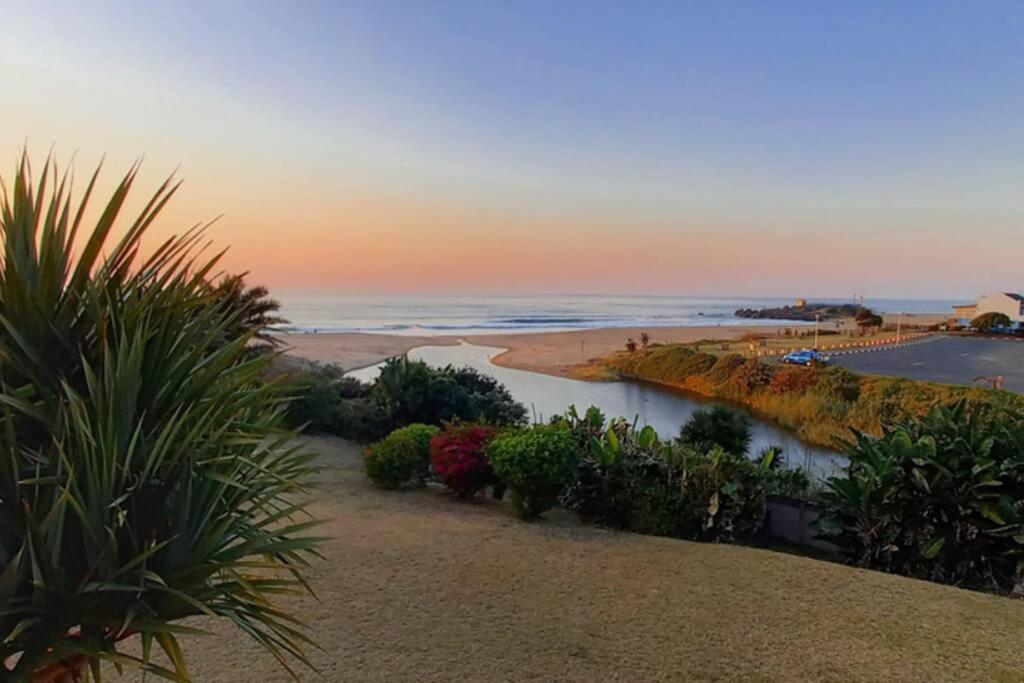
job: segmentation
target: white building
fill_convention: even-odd
[[[1004,292],[979,296],[976,305],[954,306],[955,315],[962,319],[969,319],[985,313],[994,312],[1003,313],[1008,316],[1012,323],[1019,325],[1024,324],[1024,298],[1021,294]]]

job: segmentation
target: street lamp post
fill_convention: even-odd
[[[815,317],[815,328],[814,349],[818,350],[818,344],[820,321],[820,314],[816,312]]]
[[[896,345],[899,346],[901,339],[901,331],[902,315],[902,311],[898,315],[898,319],[896,333]]]

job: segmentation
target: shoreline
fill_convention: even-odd
[[[276,335],[284,344],[284,353],[318,362],[338,364],[347,372],[370,366],[422,346],[452,346],[464,341],[474,345],[504,349],[491,359],[494,364],[503,367],[562,377],[582,378],[575,371],[596,359],[623,348],[628,338],[638,339],[642,332],[648,332],[652,343],[689,343],[706,340],[711,341],[735,340],[752,332],[774,334],[786,328],[806,327],[805,323],[781,322],[774,325],[746,325],[740,324],[662,327],[610,327],[565,331],[518,332],[466,335],[403,335],[363,332],[280,333]],[[905,325],[928,325],[946,319],[945,314],[917,314],[902,317]],[[827,321],[828,329],[849,329],[851,321]],[[896,323],[895,317],[886,316],[885,324]]]

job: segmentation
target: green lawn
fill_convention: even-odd
[[[338,439],[312,440],[331,466],[316,512],[329,517],[326,559],[312,574],[318,600],[302,597],[291,604],[304,614],[323,650],[311,654],[322,676],[302,671],[302,680],[318,681],[604,681],[678,680],[697,681],[1024,681],[1024,602],[774,552],[727,545],[708,545],[608,531],[582,525],[565,512],[531,525],[518,520],[507,503],[461,504],[439,491],[381,492],[370,488],[359,470],[359,449]],[[287,681],[267,655],[228,628],[215,624],[216,637],[187,637],[185,649],[196,681]]]

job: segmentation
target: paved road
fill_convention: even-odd
[[[857,372],[895,376],[954,384],[970,384],[975,377],[1003,374],[1005,389],[1024,393],[1024,341],[954,337],[948,337],[916,345],[894,349],[868,352],[833,357],[834,362]]]

